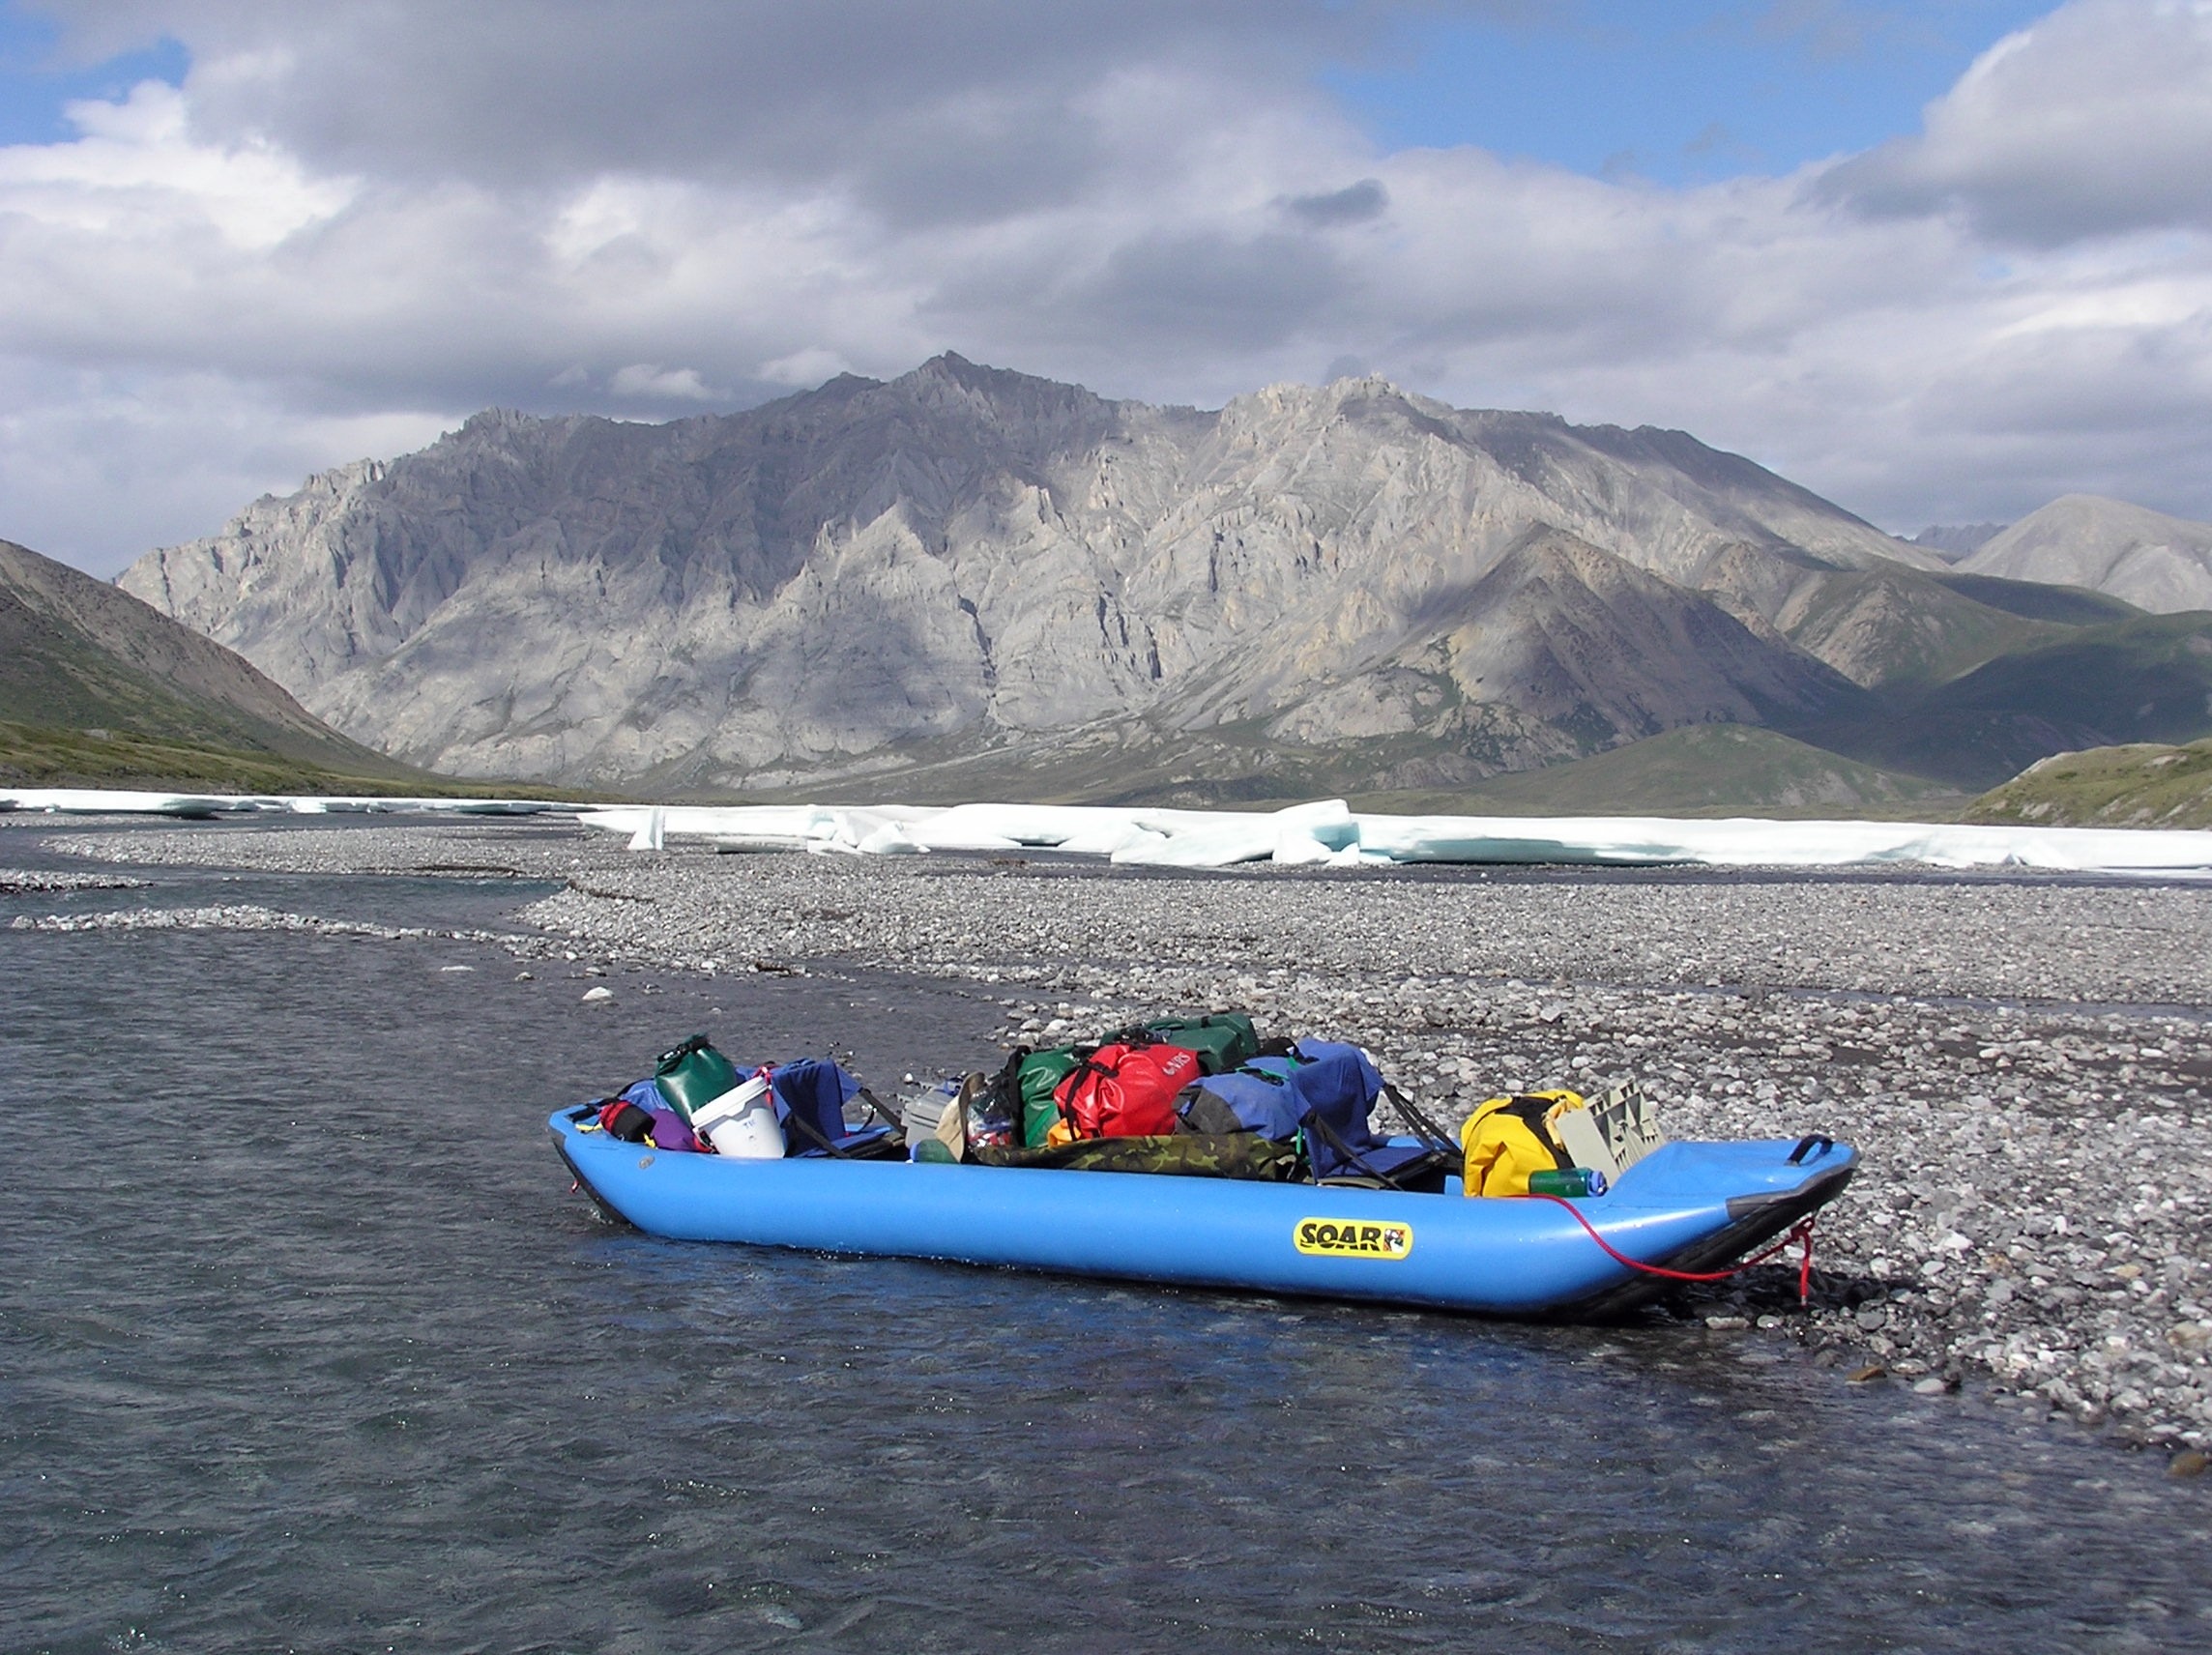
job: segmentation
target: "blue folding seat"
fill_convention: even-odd
[[[784,1127],[788,1156],[872,1159],[902,1159],[906,1151],[892,1117],[858,1080],[830,1060],[801,1059],[773,1068],[770,1077],[779,1121]],[[884,1123],[856,1127],[846,1119],[846,1106],[858,1099]]]
[[[1461,1152],[1393,1089],[1388,1089],[1393,1103],[1416,1130],[1416,1143],[1395,1143],[1374,1132],[1371,1123],[1372,1107],[1386,1089],[1381,1073],[1361,1049],[1351,1043],[1299,1039],[1291,1050],[1298,1061],[1287,1078],[1303,1102],[1302,1128],[1309,1168],[1316,1183],[1347,1183],[1440,1193],[1446,1176],[1460,1169]]]

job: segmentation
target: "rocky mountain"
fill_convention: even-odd
[[[2007,525],[1993,523],[1954,525],[1931,525],[1910,537],[1912,543],[1953,563],[1964,560],[2004,530]]]
[[[121,584],[252,660],[339,729],[411,762],[445,769],[681,794],[869,789],[895,769],[903,796],[1217,799],[1451,789],[1704,725],[1766,726],[1854,759],[1977,790],[2060,746],[2195,738],[2197,644],[2115,596],[1955,568],[1751,463],[1674,431],[1571,426],[1549,415],[1454,410],[1372,378],[1265,390],[1211,413],[1125,402],[945,356],[888,384],[847,376],[755,411],[656,426],[488,412],[417,454],[328,472],[289,498],[257,501],[215,537],[148,555]],[[1773,768],[1741,742],[1706,756]]]
[[[1931,582],[1942,564],[1761,468],[1673,431],[1573,426],[1547,415],[1455,410],[1373,379],[1267,389],[1212,413],[1126,402],[944,356],[888,384],[851,377],[741,415],[651,425],[486,413],[419,454],[325,473],[291,498],[260,500],[212,538],[150,554],[123,576],[123,587],[247,655],[338,728],[411,761],[445,769],[697,790],[763,785],[1098,741],[1112,745],[1340,757],[1394,784],[1434,784],[1595,751],[1688,723],[1807,719],[1851,702],[1866,644],[1843,624],[1806,650],[1788,636],[1797,613],[1849,607],[1840,589],[1886,572]]]
[[[2168,516],[2125,502],[2076,493],[2059,498],[1991,538],[1959,566],[1965,572],[2081,587],[2114,595],[2154,614],[2212,609],[2212,525]]]
[[[123,733],[134,737],[207,743],[306,763],[344,763],[386,771],[393,768],[378,755],[340,738],[299,706],[292,696],[239,655],[153,609],[137,598],[13,542],[0,541],[0,718],[16,725]]]

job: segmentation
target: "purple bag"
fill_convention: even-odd
[[[620,1094],[623,1100],[644,1109],[653,1120],[648,1137],[655,1147],[663,1150],[693,1152],[705,1152],[708,1147],[676,1111],[668,1107],[654,1081],[648,1078],[634,1084]]]

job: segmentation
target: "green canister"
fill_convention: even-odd
[[[1604,1173],[1596,1169],[1570,1168],[1530,1173],[1528,1180],[1528,1194],[1571,1198],[1602,1196],[1608,1187]]]
[[[710,1043],[704,1034],[696,1034],[659,1058],[654,1079],[663,1098],[689,1123],[698,1110],[738,1087],[741,1081],[732,1062]]]

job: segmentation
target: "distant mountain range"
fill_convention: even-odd
[[[945,356],[888,384],[850,376],[751,412],[655,426],[487,412],[416,455],[322,474],[293,497],[257,501],[215,537],[149,554],[121,578],[125,589],[244,654],[342,732],[427,768],[685,793],[850,788],[919,797],[1232,798],[1449,790],[1710,724],[1764,727],[1844,759],[1975,791],[2061,747],[2210,733],[2212,617],[2155,619],[2117,599],[1978,570],[2035,518],[1994,537],[1959,569],[1748,461],[1670,430],[1573,426],[1547,415],[1455,410],[1373,378],[1258,392],[1213,413],[1132,403]]]
[[[1995,523],[1956,525],[1932,525],[1910,537],[1911,543],[1932,552],[1948,562],[1956,563],[1969,556],[2007,526]]]

